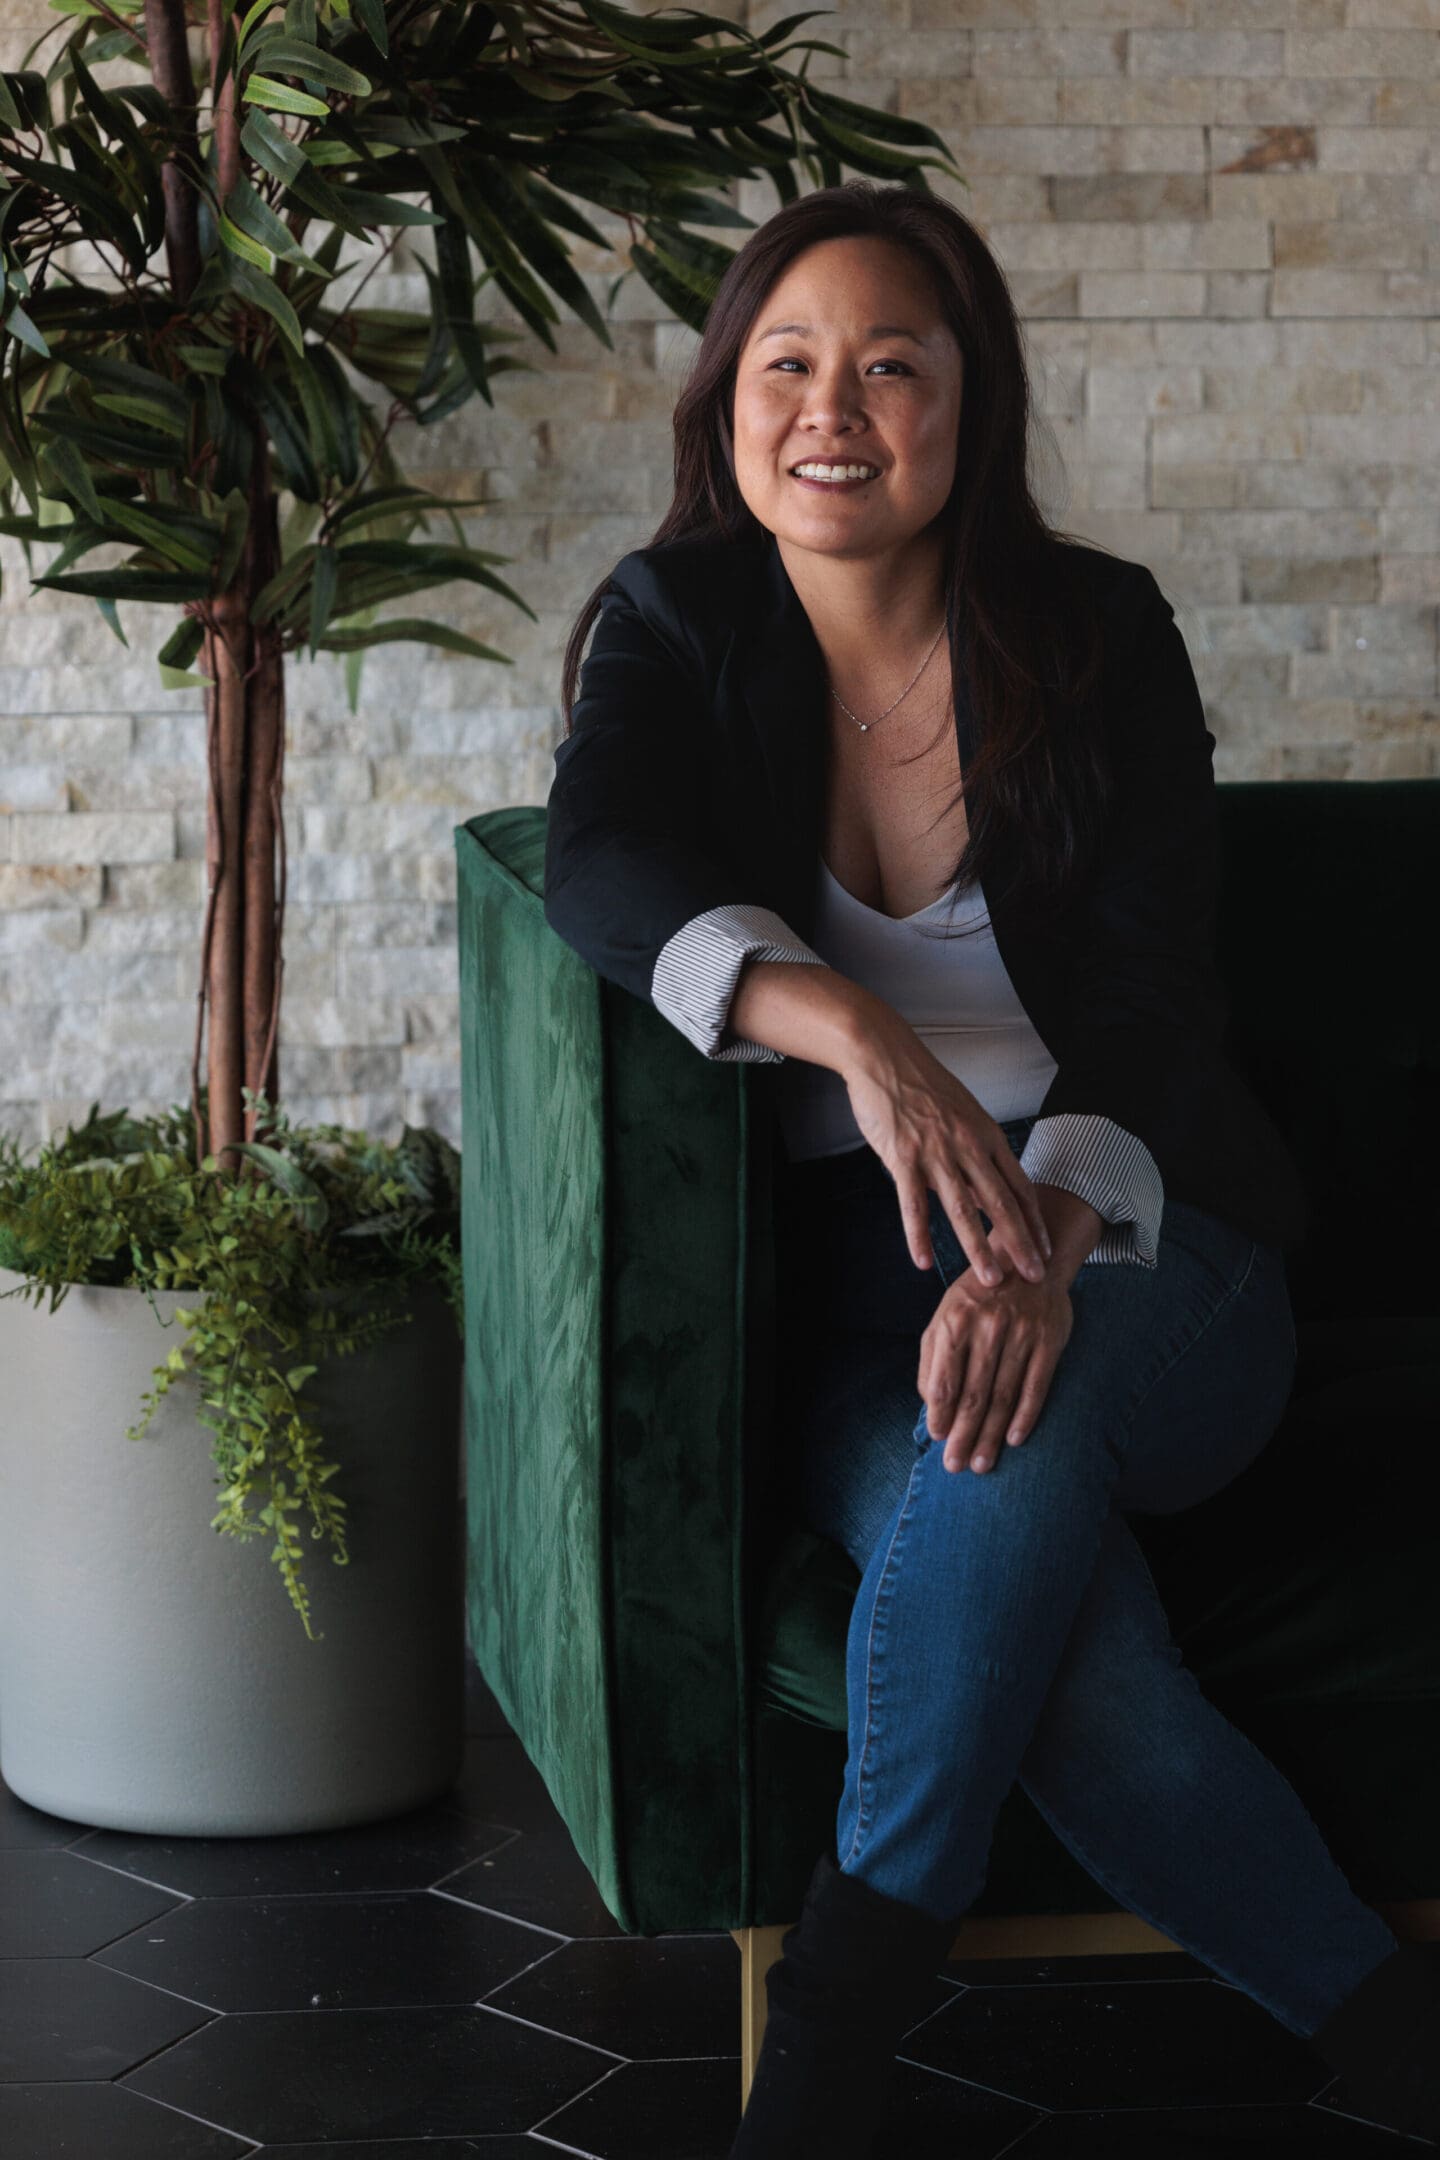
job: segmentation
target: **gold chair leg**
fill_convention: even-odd
[[[777,1926],[753,1927],[730,1930],[741,1951],[741,2113],[747,2104],[765,2028],[768,2003],[765,1987],[765,1976],[769,1968],[782,1955],[782,1939],[792,1922]]]
[[[949,1956],[958,1959],[1046,1959],[1072,1956],[1157,1954],[1177,1951],[1182,1947],[1128,1911],[1114,1910],[1099,1914],[967,1915],[961,1922]],[[730,1930],[741,1951],[742,2113],[747,2102],[764,2033],[768,2003],[764,1976],[782,1954],[783,1937],[793,1923]],[[1401,1940],[1440,1942],[1440,1898],[1381,1902],[1375,1908]]]

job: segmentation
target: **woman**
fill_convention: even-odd
[[[1174,617],[1149,571],[1047,529],[1026,482],[1028,395],[1020,334],[1002,273],[972,225],[931,194],[855,182],[789,203],[749,238],[723,276],[676,420],[676,497],[651,546],[626,557],[586,605],[570,641],[547,831],[546,918],[600,973],[647,998],[708,1057],[764,1064],[779,1132],[784,1433],[801,1518],[847,1548],[863,1573],[848,1639],[849,1753],[835,1831],[768,1982],[769,2021],[735,2156],[870,2153],[892,2058],[983,1879],[996,1813],[1017,1778],[1060,1838],[1114,1895],[1312,2042],[1362,2105],[1440,2130],[1422,2064],[1440,2027],[1440,1997],[1426,1960],[1353,1893],[1296,1794],[1185,1671],[1127,1513],[1182,1510],[1223,1487],[1264,1448],[1290,1394],[1296,1346],[1281,1250],[1304,1222],[1297,1176],[1279,1133],[1223,1057],[1224,997],[1214,972],[1214,747]]]

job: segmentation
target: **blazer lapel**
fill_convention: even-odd
[[[826,754],[824,662],[812,626],[786,572],[773,535],[767,534],[758,554],[757,575],[744,583],[743,619],[736,627],[732,658],[748,741],[738,745],[741,767],[753,770],[763,782],[763,800],[756,802],[750,841],[775,893],[774,905],[802,938],[813,930],[814,876],[822,845]]]

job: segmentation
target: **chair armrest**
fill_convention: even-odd
[[[641,1933],[746,1925],[749,1893],[749,1682],[745,1649],[745,1440],[771,1397],[766,1352],[769,1153],[754,1145],[750,1068],[706,1060],[644,1000],[598,976],[543,919],[544,810],[527,807],[481,814],[456,830],[462,1065],[462,1238],[466,1301],[468,1602],[471,1648],[620,1926]],[[746,1313],[760,1285],[761,1320]]]

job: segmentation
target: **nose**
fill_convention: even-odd
[[[863,400],[859,386],[851,369],[838,363],[829,367],[818,363],[811,372],[800,415],[800,426],[820,436],[850,434],[864,429]]]

